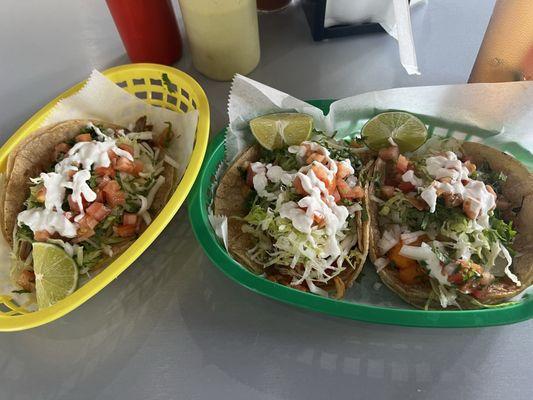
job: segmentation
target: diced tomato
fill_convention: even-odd
[[[364,196],[364,190],[361,186],[357,186],[351,187],[343,180],[337,180],[337,189],[341,197],[344,199],[352,200],[357,199],[362,199]]]
[[[120,237],[128,237],[135,236],[137,229],[138,228],[134,225],[121,225],[117,226],[114,226],[113,229],[116,235]]]
[[[475,172],[477,168],[475,164],[469,160],[467,160],[464,162],[464,166],[468,169],[469,173],[471,173]]]
[[[402,192],[407,193],[413,191],[415,188],[416,187],[409,182],[403,182],[403,181],[398,184],[398,187]]]
[[[316,161],[322,164],[325,159],[326,158],[324,154],[316,153],[312,153],[307,157],[306,162],[307,164],[311,164],[314,161]]]
[[[80,226],[77,231],[77,236],[73,241],[73,242],[77,243],[85,240],[93,236],[95,233],[93,229],[86,225],[80,225]]]
[[[41,203],[43,203],[45,202],[46,192],[46,188],[43,186],[41,186],[37,191],[35,195],[37,201]]]
[[[318,164],[313,164],[311,168],[311,169],[317,178],[326,184],[330,182],[329,181],[328,171],[326,167],[317,165]]]
[[[76,142],[88,142],[92,141],[92,138],[90,134],[88,133],[84,133],[86,134],[81,134],[76,136],[75,139]]]
[[[325,182],[325,185],[326,189],[330,195],[334,193],[337,189],[337,182],[334,178],[333,180]]]
[[[337,173],[336,178],[339,179],[344,179],[348,177],[351,173],[351,171],[350,169],[345,163],[341,162],[336,162],[337,168]]]
[[[103,190],[99,188],[98,187],[95,191],[96,195],[95,202],[104,203],[105,203],[105,198]]]
[[[470,294],[475,298],[479,300],[483,300],[486,298],[487,292],[485,289],[473,289]]]
[[[388,255],[389,259],[394,262],[399,271],[399,277],[402,282],[408,284],[413,284],[418,283],[422,280],[427,279],[427,275],[423,268],[419,265],[417,261],[408,258],[401,255],[400,251],[403,245],[402,240],[389,251]],[[415,242],[409,244],[409,246],[420,246],[422,242],[430,241],[428,235],[420,235]]]
[[[135,160],[134,163],[133,174],[134,176],[138,176],[140,172],[141,173],[144,169],[144,166],[142,162],[138,160]]]
[[[115,171],[113,167],[112,166],[106,167],[99,166],[101,167],[95,167],[95,173],[99,176],[106,177],[104,176],[109,176],[113,178],[115,177]]]
[[[396,168],[398,172],[402,173],[402,174],[406,172],[408,168],[409,160],[404,156],[400,154],[398,157],[396,164]]]
[[[94,201],[86,210],[86,213],[91,216],[98,221],[102,221],[104,219],[111,213],[111,209],[110,209],[103,204],[103,203]]]
[[[125,194],[120,188],[120,186],[117,181],[111,179],[103,188],[105,200],[108,205],[113,208],[117,206],[125,203]]]
[[[336,188],[335,190],[332,194],[334,198],[335,202],[335,203],[339,203],[341,199],[341,197],[339,192]]]
[[[315,213],[313,215],[313,220],[319,227],[322,226],[325,220],[325,217],[322,215]]]
[[[96,181],[98,185],[98,188],[102,189],[102,188],[106,186],[108,182],[109,182],[113,179],[108,175],[105,175],[101,177],[96,177]]]
[[[117,162],[116,165],[116,169],[119,171],[136,176],[138,176],[140,172],[142,172],[144,168],[144,166],[142,162],[137,160],[133,162],[124,157],[120,157]]]
[[[389,146],[391,147],[384,148],[379,150],[378,156],[383,160],[387,161],[391,160],[395,160],[398,158],[399,154],[399,150],[397,146]]]
[[[133,147],[127,144],[119,144],[118,147],[123,150],[128,152],[132,157],[134,154],[134,152]]]
[[[294,180],[293,183],[295,189],[297,193],[303,196],[307,196],[307,192],[304,189],[301,182],[300,177],[297,176]]]
[[[66,154],[67,154],[71,147],[66,143],[60,143],[54,147],[54,156],[55,160],[60,160],[58,159]]]
[[[92,230],[93,229],[96,227],[99,221],[91,215],[87,214],[85,214],[81,220],[79,222],[80,227],[86,227]]]
[[[108,150],[108,156],[111,162],[111,166],[114,167],[115,167],[117,158],[118,158],[117,154],[112,150]]]
[[[74,212],[74,213],[78,214],[82,211],[79,208],[78,203],[73,200],[72,195],[69,195],[68,197],[68,201],[70,209],[70,211]],[[82,195],[82,204],[84,208],[87,206],[87,202]]]
[[[394,196],[395,194],[395,188],[396,187],[392,186],[385,185],[380,188],[381,194],[384,198],[388,199]]]
[[[454,284],[459,285],[463,283],[463,277],[461,273],[456,273],[448,276],[448,280],[449,282]]]
[[[388,255],[389,259],[394,262],[397,268],[401,270],[401,269],[414,268],[418,266],[417,261],[406,257],[402,255],[400,255],[400,251],[403,245],[403,244],[400,240],[390,251],[389,249]]]
[[[119,157],[116,164],[116,170],[129,174],[133,174],[135,167],[134,163],[126,158],[124,157]]]
[[[138,216],[137,214],[129,213],[124,213],[123,216],[123,225],[132,225],[136,226],[138,221]]]
[[[35,241],[41,242],[45,242],[49,239],[51,235],[48,231],[44,230],[40,231],[36,231],[34,234],[34,237]]]

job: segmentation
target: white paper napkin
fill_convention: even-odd
[[[155,132],[161,132],[166,126],[166,122],[171,122],[174,130],[178,135],[171,145],[169,151],[176,159],[179,165],[178,176],[181,179],[188,164],[193,148],[198,118],[198,110],[193,110],[186,113],[178,113],[164,108],[153,106],[122,89],[98,71],[94,69],[84,87],[77,93],[59,102],[53,109],[43,125],[59,122],[71,119],[96,119],[116,124],[127,128],[132,126],[138,118],[146,115],[149,123],[153,125]]]
[[[366,22],[372,22],[379,23],[387,33],[398,41],[400,60],[405,69],[408,74],[420,74],[418,67],[411,25],[410,14],[410,5],[408,0],[327,0],[325,13],[324,26],[329,27],[341,24],[354,24]],[[411,6],[423,2],[419,0],[412,0]]]

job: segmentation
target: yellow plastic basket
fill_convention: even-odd
[[[16,306],[7,295],[0,295],[0,331],[16,331],[38,326],[54,320],[66,314],[79,306],[97,293],[128,267],[156,238],[172,218],[184,201],[192,186],[200,169],[208,142],[210,117],[208,101],[203,90],[193,78],[177,69],[161,65],[144,63],[119,66],[107,70],[102,73],[125,90],[154,105],[163,107],[178,112],[184,112],[194,109],[200,111],[194,147],[189,164],[181,181],[167,204],[142,235],[121,255],[98,275],[65,299],[47,308],[32,312]],[[46,116],[58,101],[77,92],[85,82],[81,82],[57,97],[40,110],[18,129],[15,133],[0,149],[0,172],[5,172],[8,154],[27,135],[39,127],[43,122]],[[161,78],[165,72],[170,80],[177,87],[172,92],[168,91]],[[1,268],[9,267],[2,264]]]

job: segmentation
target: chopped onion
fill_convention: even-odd
[[[35,177],[37,178],[29,178],[32,183],[34,184],[38,184],[42,182],[44,180],[40,177]]]
[[[76,256],[79,267],[83,265],[84,252],[83,254],[83,246],[75,246],[77,247],[76,252]]]
[[[426,243],[422,243],[420,247],[414,246],[403,245],[400,250],[399,254],[405,257],[418,261],[424,261],[426,264],[426,268],[431,276],[435,278],[440,284],[449,286],[450,284],[448,280],[441,267],[440,262],[430,246]]]
[[[146,211],[147,211],[148,205],[148,203],[147,198],[141,195],[137,195],[141,202],[141,206],[137,214],[140,215]]]
[[[155,158],[154,151],[147,143],[143,142],[141,142],[140,145],[151,158]]]
[[[114,253],[113,252],[112,247],[106,244],[102,244],[102,250],[104,253],[105,254],[110,257],[113,257]]]
[[[163,160],[167,163],[172,166],[176,169],[179,169],[179,163],[178,163],[173,159],[169,156],[165,154],[164,158]]]
[[[423,235],[426,233],[423,231],[418,231],[414,232],[410,232],[402,233],[400,237],[402,241],[402,243],[407,244],[409,244],[415,242],[418,238],[418,237]]]
[[[382,204],[386,202],[385,201],[379,198],[373,194],[370,195],[372,196],[370,196],[372,200],[378,204]]]
[[[145,211],[140,214],[146,224],[146,225],[150,225],[152,221],[151,217],[147,211]]]
[[[310,290],[313,294],[316,294],[325,297],[329,297],[328,292],[318,287],[313,283],[311,279],[306,279],[306,282]]]
[[[143,131],[145,132],[134,132],[126,134],[126,135],[129,139],[144,140],[152,140],[153,138],[153,132],[147,131]]]
[[[387,253],[391,249],[399,242],[400,236],[400,227],[397,225],[393,225],[392,229],[388,229],[384,231],[382,237],[378,242],[378,246],[382,255]]]
[[[378,273],[382,270],[388,265],[390,261],[386,258],[380,257],[374,263],[376,270]]]
[[[147,208],[148,210],[151,206],[157,192],[162,185],[165,181],[165,177],[161,176],[159,176],[154,184],[150,190],[147,197]]]

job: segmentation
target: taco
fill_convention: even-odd
[[[125,250],[143,231],[164,206],[170,195],[175,184],[177,163],[167,153],[166,148],[173,136],[171,125],[159,134],[154,133],[144,117],[138,120],[133,131],[106,122],[85,120],[70,120],[40,129],[23,140],[9,155],[0,200],[0,221],[3,235],[12,248],[11,278],[22,292],[36,292],[35,275],[33,271],[32,245],[37,242],[46,242],[62,248],[75,262],[80,275],[92,276]]]
[[[371,235],[370,256],[383,282],[407,302],[417,307],[433,309],[452,308],[469,309],[496,306],[507,302],[533,283],[533,227],[530,222],[533,215],[533,177],[523,165],[513,157],[485,145],[471,142],[460,144],[452,140],[433,140],[410,157],[400,154],[396,145],[380,150],[369,189],[368,206],[371,211]]]
[[[219,183],[214,198],[213,210],[215,215],[222,215],[228,217],[228,249],[233,258],[252,271],[280,284],[324,296],[343,298],[346,288],[350,287],[361,271],[368,252],[369,222],[363,204],[365,192],[365,174],[370,168],[370,164],[365,165],[365,155],[360,150],[324,137],[315,137],[314,140],[275,150],[268,150],[256,145],[245,150],[227,170]]]

